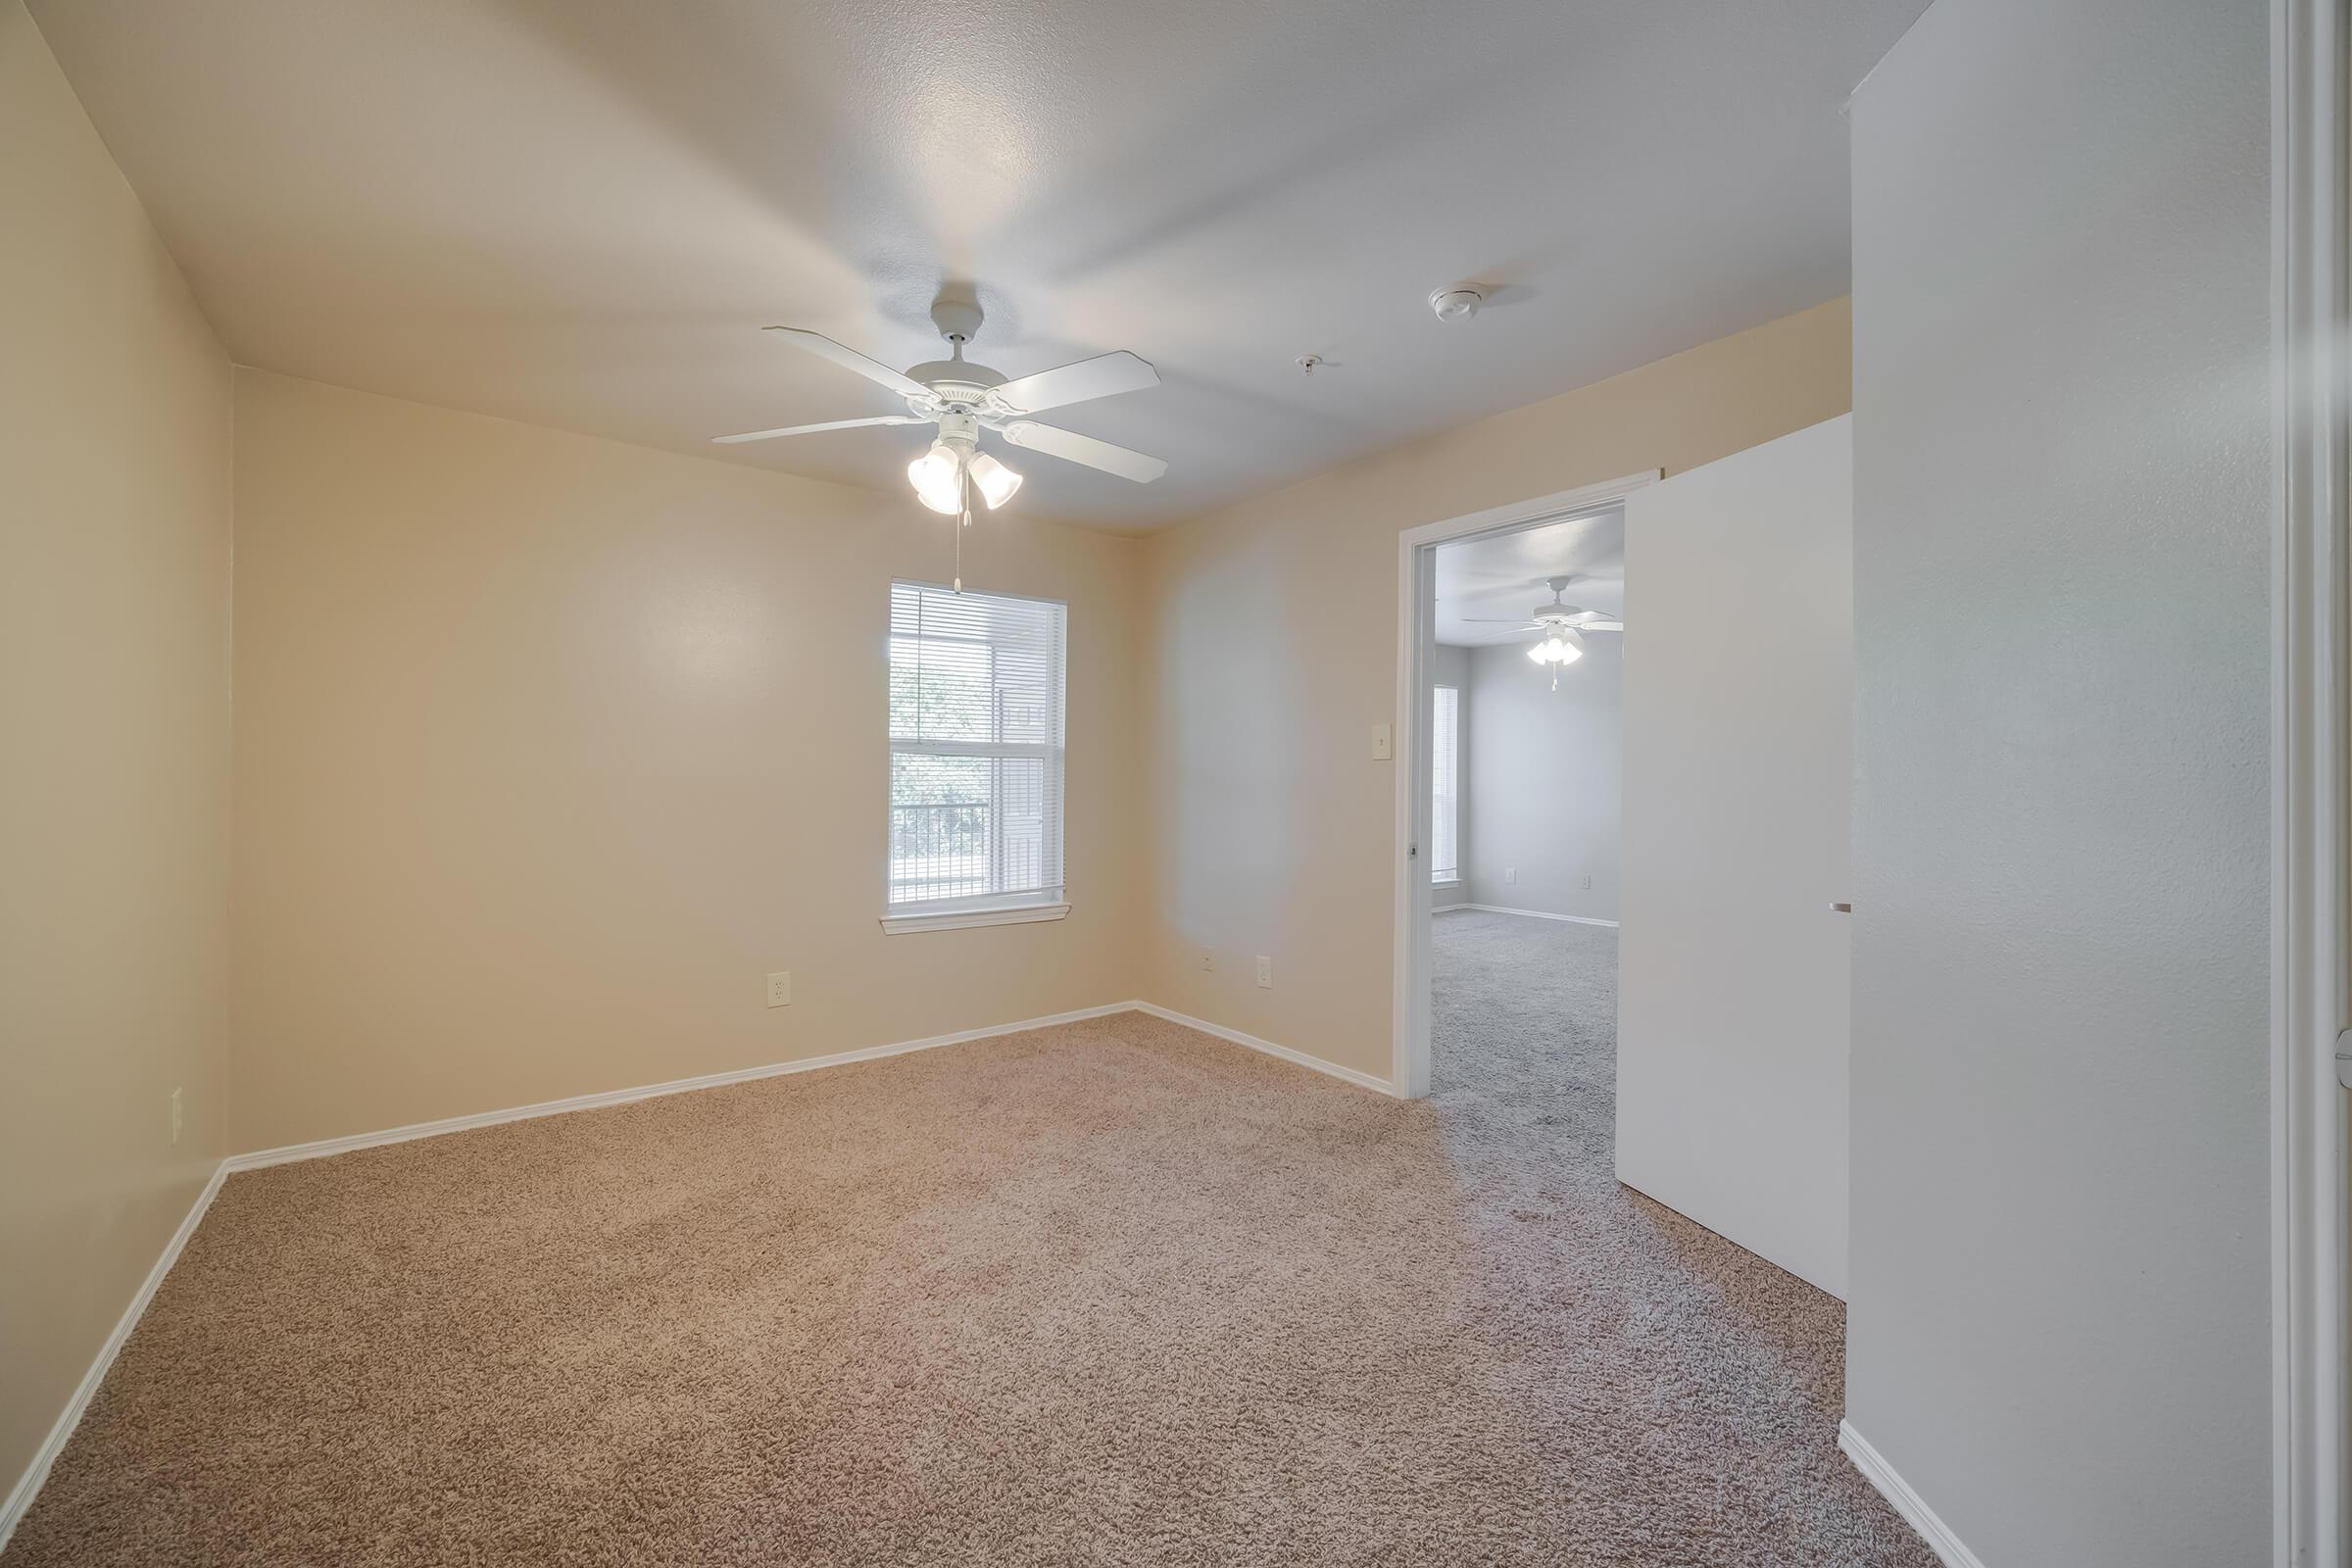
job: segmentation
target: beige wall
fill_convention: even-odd
[[[1678,471],[1835,416],[1850,408],[1850,315],[1838,300],[1611,379],[1437,435],[1148,538],[1150,622],[1139,629],[1150,737],[1151,903],[1144,932],[1147,996],[1161,1004],[1384,1078],[1390,1073],[1394,763],[1370,760],[1368,727],[1396,719],[1396,534],[1404,528],[1649,468]],[[1276,986],[1258,990],[1250,973],[1253,955],[1272,956]]]
[[[1133,998],[1141,863],[1133,654],[1142,548],[1131,539],[989,514],[968,535],[966,584],[1069,602],[1068,848],[1072,912],[1065,921],[887,937],[879,928],[886,817],[885,638],[889,580],[950,574],[951,529],[899,495],[885,496],[242,370],[237,383],[239,785],[233,1144],[251,1150],[912,1039]],[[765,1008],[763,975],[793,970],[795,1004]]]
[[[23,8],[0,0],[0,1493],[11,1489],[223,1152],[229,803],[230,370],[226,359]],[[170,1095],[184,1091],[183,1136],[171,1143]]]

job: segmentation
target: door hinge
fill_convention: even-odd
[[[2336,1076],[2340,1087],[2352,1090],[2352,1028],[2338,1033],[2334,1057]]]

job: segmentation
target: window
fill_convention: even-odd
[[[1062,831],[1066,606],[1058,602],[972,593],[902,581],[891,587],[889,711],[891,757],[889,853],[885,928],[894,932],[1054,918],[1065,914]]]
[[[1446,883],[1458,880],[1459,745],[1459,689],[1440,685],[1434,688],[1432,735],[1433,779],[1432,784],[1432,873],[1434,882]]]

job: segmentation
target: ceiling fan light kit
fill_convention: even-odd
[[[983,430],[997,432],[1008,443],[1145,484],[1167,471],[1163,460],[1026,417],[1047,410],[1158,385],[1157,373],[1147,361],[1120,350],[1015,379],[963,359],[963,345],[977,334],[985,317],[975,301],[942,296],[932,307],[932,319],[952,349],[951,357],[899,371],[812,331],[781,326],[767,328],[795,346],[871,379],[904,399],[908,413],[770,429],[713,438],[716,444],[738,444],[808,433],[871,426],[934,423],[939,431],[929,450],[909,464],[906,473],[920,503],[933,512],[958,517],[956,589],[960,592],[960,533],[970,521],[969,496],[975,487],[990,511],[1003,506],[1020,488],[1024,476],[979,447]]]
[[[1529,651],[1529,658],[1540,665],[1549,664],[1552,668],[1551,690],[1557,690],[1559,668],[1583,658],[1583,639],[1575,629],[1563,626],[1554,626],[1544,638]]]
[[[940,435],[928,451],[908,465],[907,473],[919,502],[929,510],[946,515],[964,514],[968,523],[968,494],[975,487],[989,510],[999,509],[1021,487],[1023,476],[977,447],[977,423],[964,416],[943,416]]]

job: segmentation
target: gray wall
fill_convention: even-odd
[[[1588,637],[1585,657],[1561,671],[1558,691],[1551,691],[1549,672],[1529,662],[1521,645],[1481,648],[1470,654],[1469,816],[1477,826],[1467,844],[1466,868],[1471,902],[1611,921],[1618,919],[1622,639],[1612,633]]]
[[[1940,0],[1861,87],[1854,101],[1857,726],[1848,1419],[1984,1563],[2209,1567],[2265,1561],[2270,1541],[2266,1089],[2267,856],[2268,153],[2267,9],[2256,0]]]

